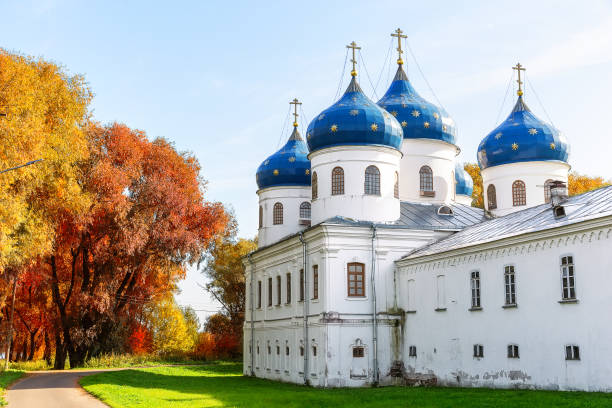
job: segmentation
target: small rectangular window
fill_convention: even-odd
[[[417,356],[417,352],[416,347],[415,345],[411,345],[410,347],[409,345],[409,357],[415,357]]]
[[[300,295],[299,300],[302,301],[304,300],[304,271],[302,268],[300,271],[300,284],[299,289]]]
[[[262,305],[262,282],[260,281],[258,281],[258,308],[261,309]]]
[[[507,348],[507,357],[510,358],[519,358],[519,346],[514,344],[510,344]]]
[[[319,282],[318,265],[314,265],[313,268],[313,299],[318,299],[319,291]]]
[[[291,296],[292,292],[291,287],[291,273],[287,273],[286,276],[286,292],[287,290],[286,296],[286,300],[287,304],[290,304],[291,302]]]
[[[580,360],[579,346],[575,345],[567,345],[566,348],[566,360]]]
[[[317,355],[317,347],[315,346],[313,346],[312,349],[313,356],[316,357]]]
[[[268,306],[272,306],[273,302],[273,292],[272,294],[273,286],[272,279],[271,276],[268,280]]]
[[[575,269],[573,261],[573,256],[565,256],[561,258],[561,268],[562,290],[562,300],[572,300],[576,299],[575,284]]]
[[[300,356],[303,357],[304,355],[304,348],[302,345],[300,348]]]
[[[290,354],[290,350],[289,346],[286,346],[286,356],[289,356]]]
[[[476,343],[473,347],[473,356],[477,358],[482,358],[484,355],[484,350],[483,345],[477,344]]]
[[[280,274],[278,277],[277,275],[277,305],[280,305],[281,303],[281,290],[282,282]]]
[[[504,272],[505,292],[505,305],[516,305],[516,286],[515,269],[513,265],[505,266]]]
[[[471,288],[471,302],[472,308],[481,308],[480,282],[480,278],[479,271],[472,271],[471,274],[470,284]]]
[[[364,356],[364,347],[358,346],[360,347],[353,347],[353,358],[363,358]]]
[[[360,263],[350,263],[347,265],[348,295],[350,297],[361,297],[365,296],[365,274],[364,270],[365,268],[364,264]]]

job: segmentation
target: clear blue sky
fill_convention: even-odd
[[[282,133],[291,98],[299,97],[308,120],[334,102],[345,58],[345,45],[354,40],[361,46],[365,65],[374,84],[382,77],[375,93],[382,96],[393,74],[384,68],[393,30],[401,26],[426,77],[444,107],[457,122],[462,161],[474,161],[477,144],[511,109],[514,93],[502,104],[511,73],[510,67],[520,60],[543,106],[527,83],[526,101],[536,114],[563,130],[572,146],[570,164],[579,172],[612,178],[612,168],[609,119],[612,88],[612,1],[413,1],[228,2],[182,1],[14,1],[0,0],[0,47],[50,59],[65,65],[70,72],[84,74],[96,95],[92,105],[95,118],[103,122],[119,121],[147,132],[150,137],[163,136],[173,141],[179,149],[193,151],[203,165],[203,176],[209,181],[207,198],[234,207],[242,236],[251,237],[256,234],[257,206],[255,168],[289,135]],[[203,280],[197,271],[190,272],[178,301],[203,309],[214,309],[214,303],[194,284]],[[409,77],[423,97],[436,102],[411,58],[406,56]],[[361,85],[369,96],[374,94],[364,69],[360,68]],[[388,60],[397,59],[393,51]]]

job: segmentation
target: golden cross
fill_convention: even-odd
[[[403,52],[401,46],[401,39],[403,38],[407,38],[407,35],[402,35],[403,31],[399,28],[398,29],[394,31],[396,32],[391,34],[392,37],[397,37],[398,41],[398,49],[397,47],[398,54],[398,58],[397,62],[399,66],[403,64],[402,55]]]
[[[359,50],[362,48],[357,46],[357,44],[353,41],[352,40],[351,44],[346,46],[348,48],[352,49],[352,57],[351,61],[353,65],[352,72],[351,70],[351,74],[354,78],[357,74],[356,67],[357,60],[356,62],[355,55],[355,50]]]
[[[290,102],[288,102],[292,105],[294,105],[294,114],[293,112],[294,117],[294,121],[293,125],[294,127],[298,127],[298,123],[297,119],[299,115],[297,112],[298,106],[302,104],[303,103],[299,102],[297,98],[294,98],[294,100]]]
[[[519,96],[523,95],[522,86],[523,82],[521,80],[521,71],[525,71],[526,70],[520,63],[516,63],[518,64],[514,67],[513,68],[512,66],[513,70],[517,70],[518,74],[518,79],[517,81],[518,85],[518,89],[517,93]]]

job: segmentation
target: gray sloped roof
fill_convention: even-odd
[[[568,198],[563,204],[567,216],[560,218],[555,218],[551,204],[545,204],[523,210],[501,217],[488,220],[468,227],[457,233],[409,253],[401,259],[411,259],[494,241],[509,237],[558,227],[576,223],[590,219],[612,215],[612,186],[608,186],[580,195]]]
[[[478,208],[456,203],[448,205],[453,209],[453,215],[438,215],[439,204],[416,203],[410,202],[400,202],[400,219],[393,223],[386,223],[376,224],[377,227],[384,228],[399,228],[404,229],[427,230],[459,231],[468,226],[481,222],[485,220],[484,211]],[[359,226],[371,226],[370,222],[357,221],[347,218],[339,217],[335,217],[325,221],[324,224],[337,224]]]

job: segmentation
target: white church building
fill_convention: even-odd
[[[518,64],[519,90],[516,104],[507,119],[482,140],[477,153],[482,173],[485,210],[471,206],[473,181],[456,159],[459,153],[454,122],[444,110],[423,99],[414,90],[402,66],[400,29],[398,70],[386,94],[377,102],[371,101],[359,87],[354,61],[350,84],[339,100],[314,118],[303,138],[298,132],[297,112],[293,132],[285,145],[263,162],[257,171],[259,206],[259,248],[244,259],[247,287],[244,332],[244,375],[322,387],[353,387],[394,384],[432,384],[456,386],[612,391],[612,186],[567,198],[569,144],[558,130],[534,116],[523,99]]]

